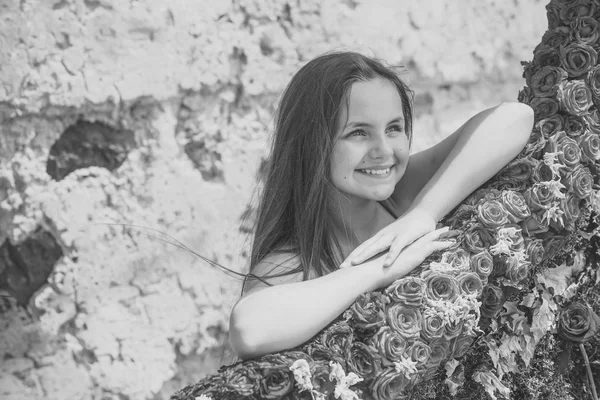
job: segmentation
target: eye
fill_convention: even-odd
[[[387,130],[389,132],[397,133],[401,133],[404,132],[404,126],[400,124],[395,124],[390,126],[389,126]]]
[[[366,136],[366,135],[365,131],[361,129],[358,129],[351,132],[347,135],[345,136],[347,137],[362,136]]]

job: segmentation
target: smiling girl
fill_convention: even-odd
[[[233,308],[230,319],[230,343],[239,357],[245,359],[296,347],[311,338],[348,308],[360,294],[386,286],[418,266],[432,252],[448,248],[453,242],[438,239],[447,228],[435,229],[437,221],[516,156],[527,142],[533,123],[533,112],[528,106],[517,103],[505,103],[477,114],[447,138],[430,148],[409,156],[412,139],[412,107],[410,91],[400,78],[380,61],[352,52],[326,54],[309,62],[294,76],[283,94],[278,110],[272,146],[259,205],[250,263],[251,279],[245,282],[243,296]]]

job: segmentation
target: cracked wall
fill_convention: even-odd
[[[294,71],[317,54],[334,49],[355,49],[406,67],[405,78],[416,92],[415,147],[424,147],[450,133],[475,112],[503,101],[515,100],[522,83],[520,61],[527,60],[546,27],[545,2],[533,0],[496,1],[492,0],[362,1],[353,0],[303,1],[259,0],[212,1],[0,0],[0,311],[0,398],[10,399],[161,399],[230,360],[226,342],[228,312],[240,291],[240,282],[214,269],[190,253],[166,242],[174,240],[144,226],[166,233],[213,261],[245,271],[249,208],[256,172],[264,155],[276,99]]]

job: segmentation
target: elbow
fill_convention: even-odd
[[[243,312],[239,307],[235,307],[231,312],[229,324],[229,343],[232,348],[238,357],[243,360],[254,358],[260,355],[258,351],[259,346],[254,338],[256,336],[253,332],[250,324]]]
[[[508,102],[500,104],[499,108],[505,121],[511,121],[511,128],[509,133],[512,137],[511,141],[518,145],[518,151],[522,150],[527,143],[531,135],[534,123],[534,111],[529,105],[517,102]]]

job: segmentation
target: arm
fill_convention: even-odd
[[[470,119],[454,133],[438,144],[413,156],[404,176],[396,187],[392,199],[398,202],[404,195],[411,197],[409,212],[417,208],[426,211],[436,221],[442,218],[461,201],[495,174],[515,157],[524,147],[531,133],[533,122],[533,111],[529,106],[519,103],[505,103],[481,112]]]

